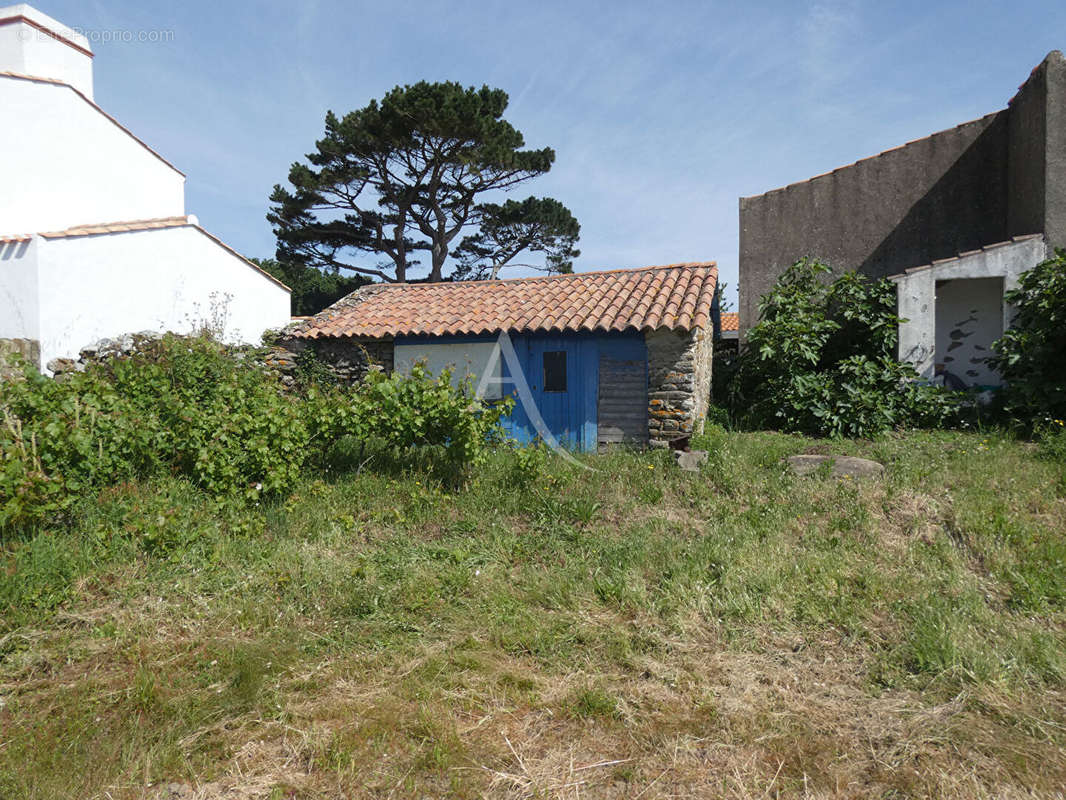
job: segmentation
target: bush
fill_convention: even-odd
[[[726,396],[734,422],[749,428],[771,428],[817,435],[868,437],[898,426],[943,424],[957,412],[958,396],[916,381],[916,372],[896,359],[899,323],[894,288],[887,280],[872,281],[852,271],[827,284],[821,276],[829,272],[828,266],[805,258],[789,268],[760,303],[761,320],[749,330],[747,348],[732,364]]]
[[[394,373],[387,376],[378,371],[370,372],[359,390],[351,396],[351,420],[354,426],[346,432],[368,441],[378,440],[401,455],[407,452],[431,449],[431,465],[441,471],[449,481],[461,480],[469,467],[481,463],[487,455],[489,446],[500,434],[499,420],[511,410],[514,401],[509,399],[490,405],[482,403],[476,396],[469,379],[453,386],[451,370],[445,369],[435,379],[422,363],[414,364],[409,377]]]
[[[222,501],[250,501],[286,491],[304,469],[322,466],[358,441],[360,453],[372,438],[401,459],[429,446],[439,452],[450,477],[461,480],[467,466],[481,460],[507,406],[483,407],[467,386],[453,387],[447,374],[435,379],[418,366],[410,377],[373,374],[357,389],[311,386],[302,394],[286,393],[275,375],[240,354],[234,355],[211,339],[167,336],[134,356],[119,358],[56,382],[27,369],[25,380],[0,383],[0,530],[40,523],[65,515],[79,499],[125,479],[167,474],[185,476],[211,496]]]
[[[1006,383],[1003,399],[1006,411],[1017,420],[1027,422],[1043,417],[1066,420],[1066,367],[1063,362],[1066,351],[1066,250],[1058,249],[1054,257],[1031,269],[1022,276],[1018,287],[1006,293],[1005,299],[1016,308],[1017,314],[1012,326],[992,347],[995,354],[988,363],[1001,374]]]

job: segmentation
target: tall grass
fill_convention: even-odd
[[[665,453],[616,453],[586,459],[592,471],[502,448],[457,492],[419,470],[301,479],[288,494],[252,507],[211,505],[193,484],[176,477],[109,488],[76,507],[73,524],[7,542],[0,567],[0,797],[141,797],[174,780],[211,797],[592,796],[987,796],[1049,794],[1066,784],[1064,499],[1058,463],[1001,434],[915,433],[839,444],[838,450],[879,459],[887,477],[874,483],[794,476],[781,464],[783,456],[827,445],[795,436],[715,431],[699,442],[711,455],[700,475],[679,472]]]

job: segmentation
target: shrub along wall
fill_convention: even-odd
[[[0,533],[63,517],[81,497],[123,480],[160,474],[182,474],[219,502],[245,502],[285,491],[302,470],[329,468],[343,442],[345,452],[357,451],[360,464],[370,459],[397,464],[418,457],[450,482],[462,481],[469,466],[481,460],[506,406],[482,406],[468,385],[453,387],[447,372],[435,379],[417,368],[409,377],[372,373],[360,387],[284,387],[277,374],[247,352],[233,353],[210,339],[164,336],[131,355],[120,355],[51,381],[26,366],[23,381],[0,381]]]
[[[733,363],[726,396],[732,418],[743,427],[768,428],[818,435],[868,437],[898,426],[943,425],[957,414],[960,396],[920,382],[912,366],[897,361],[898,325],[895,288],[886,280],[875,281],[851,271],[828,283],[823,279],[830,269],[818,261],[803,259],[789,268],[760,303],[760,321],[748,331],[747,347]]]

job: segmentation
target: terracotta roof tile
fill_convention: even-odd
[[[505,280],[402,284],[379,284],[363,287],[307,321],[291,328],[289,334],[299,338],[356,337],[375,338],[406,335],[470,335],[499,332],[614,331],[666,328],[686,330],[708,326],[711,306],[717,286],[717,268],[713,261],[641,268]]]
[[[9,235],[5,236],[0,236],[0,245],[8,245],[8,244],[28,242],[32,239],[32,235]]]
[[[61,231],[43,232],[39,234],[46,239],[63,238],[129,232],[163,228],[178,227],[195,224],[195,220],[185,216],[168,217],[140,220],[90,224],[74,226]]]
[[[739,331],[739,313],[735,312],[726,312],[721,314],[721,331]]]

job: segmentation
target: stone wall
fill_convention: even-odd
[[[699,329],[690,333],[681,333],[665,330],[651,331],[645,334],[648,357],[648,422],[650,444],[661,446],[673,439],[701,432],[709,401],[713,346],[710,332]]]
[[[35,340],[19,338],[0,338],[0,379],[10,378],[22,373],[18,370],[12,370],[7,367],[9,356],[17,355],[36,368],[39,363],[40,353],[39,342]]]
[[[371,367],[378,367],[390,374],[394,369],[393,340],[346,338],[309,340],[305,339],[283,338],[271,359],[266,363],[286,375],[296,368],[296,360],[300,354],[308,350],[313,351],[317,360],[332,371],[340,383],[347,385],[359,382]]]

